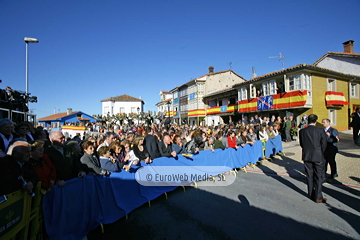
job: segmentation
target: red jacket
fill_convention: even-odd
[[[231,148],[236,148],[237,144],[236,146],[236,137],[235,137],[231,139],[231,137],[229,136],[227,137],[228,141],[228,147]]]
[[[50,182],[52,179],[55,183],[56,177],[56,171],[54,166],[46,154],[43,154],[42,159],[43,161],[35,166],[35,169],[39,179],[40,182],[41,180],[41,188],[45,190],[47,190],[52,186]]]

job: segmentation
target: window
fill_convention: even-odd
[[[107,106],[108,107],[104,107],[104,115],[105,115],[109,113],[109,107]]]
[[[276,88],[277,88],[276,83],[276,81],[275,80],[271,80],[270,82],[269,80],[269,87],[270,95],[273,95],[277,93]]]
[[[268,82],[263,82],[265,83],[262,83],[263,96],[265,96],[269,95],[269,86]]]
[[[310,75],[305,74],[304,81],[304,89],[311,90],[311,80]]]
[[[246,100],[247,98],[247,91],[246,87],[242,87],[244,88],[241,88],[240,93],[240,99],[242,100]]]
[[[137,113],[136,108],[135,107],[131,107],[131,113]]]
[[[181,90],[181,94],[180,92],[181,96],[182,97],[183,97],[187,95],[187,89],[185,89]]]
[[[199,84],[198,87],[198,91],[204,91],[204,84]]]
[[[174,99],[178,98],[178,91],[177,91],[173,93],[173,97]]]
[[[350,97],[353,98],[359,98],[359,85],[356,83],[350,83]]]
[[[336,110],[334,109],[328,109],[328,117],[330,121],[332,126],[336,126]]]
[[[327,91],[336,91],[336,80],[334,79],[327,79]]]
[[[288,91],[293,91],[302,89],[301,88],[301,76],[302,75],[299,74],[295,75],[289,76],[288,81]]]
[[[230,98],[229,100],[229,104],[235,104],[236,100],[235,102],[235,98]]]
[[[252,84],[250,84],[250,98],[255,98],[256,96],[256,87]]]
[[[222,100],[219,100],[218,104],[219,103],[218,107],[219,106],[223,106],[222,103],[223,105]]]
[[[125,113],[125,108],[124,107],[120,107],[120,113]]]

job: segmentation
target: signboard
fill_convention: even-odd
[[[257,110],[264,110],[273,109],[274,107],[274,102],[273,97],[271,94],[270,96],[260,97],[258,98],[257,105]]]
[[[0,209],[0,238],[10,231],[12,229],[18,225],[21,221],[22,220],[24,203],[24,198],[21,198],[21,199],[6,207],[2,209]]]

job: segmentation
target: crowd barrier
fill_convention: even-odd
[[[91,230],[97,227],[100,223],[107,224],[115,222],[135,209],[167,192],[174,190],[177,187],[171,186],[142,186],[135,179],[135,173],[138,167],[147,165],[141,161],[141,166],[133,166],[129,172],[124,171],[112,173],[110,177],[92,176],[90,175],[83,179],[78,178],[67,181],[67,185],[61,188],[56,186],[43,197],[43,207],[44,219],[47,232],[51,239],[82,239]],[[156,159],[149,166],[227,166],[231,168],[240,168],[245,166],[249,163],[255,163],[265,156],[268,157],[278,152],[282,151],[282,146],[281,137],[279,136],[274,139],[269,140],[266,144],[266,149],[263,153],[262,142],[258,141],[252,146],[246,144],[245,148],[223,150],[217,149],[214,153],[209,150],[201,151],[190,159],[179,155],[177,159],[164,157]],[[118,237],[121,238],[121,232]]]
[[[13,239],[28,239],[33,240],[38,239],[38,240],[42,239],[42,227],[41,206],[41,184],[39,183],[34,190],[35,195],[36,196],[32,198],[28,193],[21,190],[15,192],[7,195],[7,200],[0,204],[0,239],[4,240]]]

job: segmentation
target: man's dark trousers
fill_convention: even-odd
[[[310,199],[314,200],[323,199],[322,192],[322,184],[324,180],[323,177],[319,180],[319,176],[325,176],[324,175],[324,162],[314,162],[304,161],[305,171],[307,177],[308,187],[308,194]]]

